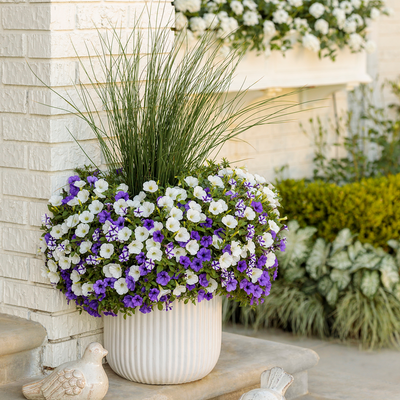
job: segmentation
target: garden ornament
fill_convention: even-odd
[[[38,400],[102,400],[105,396],[108,390],[109,385],[108,378],[105,372],[102,364],[102,360],[108,353],[100,343],[93,342],[87,346],[83,356],[80,360],[64,363],[57,368],[49,375],[40,381],[22,386],[22,392],[27,399]]]
[[[261,375],[261,388],[252,390],[241,397],[240,400],[285,400],[284,396],[288,388],[294,380],[293,376],[285,372],[282,368],[278,367],[274,367],[270,369],[265,371]]]

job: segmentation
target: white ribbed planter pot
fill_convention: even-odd
[[[219,358],[221,347],[222,321],[222,301],[220,296],[208,301],[204,300],[197,305],[174,301],[172,311],[161,311],[157,309],[148,314],[137,313],[124,319],[122,315],[104,317],[104,344],[108,352],[107,361],[114,372],[127,379],[135,382],[151,384],[178,384],[198,380],[209,374],[215,366]]]

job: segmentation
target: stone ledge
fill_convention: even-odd
[[[106,369],[110,382],[110,389],[104,400],[234,400],[238,400],[241,394],[254,387],[259,387],[261,372],[273,366],[279,366],[295,376],[295,382],[287,393],[287,400],[296,398],[307,393],[308,389],[307,370],[313,367],[317,364],[319,357],[314,351],[298,347],[223,332],[223,339],[221,356],[215,369],[205,378],[199,381],[180,385],[167,385],[163,386],[139,384],[127,381],[113,373],[107,365]],[[21,390],[22,384],[29,382],[27,380],[4,386],[0,388],[0,399],[15,400],[24,399]]]
[[[8,355],[34,349],[41,346],[46,336],[46,332],[41,324],[20,318],[4,314],[0,314],[0,356]]]

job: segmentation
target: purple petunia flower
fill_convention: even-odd
[[[135,257],[138,263],[139,264],[143,264],[145,262],[146,258],[144,252],[141,252]]]
[[[111,220],[111,213],[106,211],[107,210],[102,210],[98,215],[99,222],[103,224],[108,220]]]
[[[283,252],[286,250],[286,238],[282,238],[284,239],[281,239],[279,246],[280,251]]]
[[[262,213],[263,211],[262,203],[260,202],[252,201],[251,206],[253,207],[254,211],[256,211],[258,213]]]
[[[271,230],[269,232],[274,240],[276,239],[276,235],[277,235],[275,231]]]
[[[145,264],[143,264],[139,266],[139,271],[141,276],[145,276],[149,273],[151,272],[148,270],[147,269],[145,266]]]
[[[162,243],[163,239],[164,241],[164,235],[160,232],[162,231],[158,230],[153,233],[153,239],[155,242]]]
[[[201,286],[206,287],[209,285],[209,282],[206,277],[207,274],[205,273],[203,273],[199,275],[199,282]]]
[[[203,262],[197,257],[193,259],[191,267],[192,267],[193,271],[197,272],[201,270],[203,267]]]
[[[161,272],[157,274],[156,282],[162,286],[164,286],[168,284],[168,283],[171,279],[169,275],[166,271],[161,271]]]
[[[129,295],[126,295],[123,300],[123,303],[126,308],[133,308],[135,307],[133,303],[133,296]]]
[[[253,296],[256,298],[260,298],[263,293],[263,289],[259,286],[258,285],[254,285],[253,292]]]
[[[98,256],[99,250],[101,246],[102,243],[101,242],[98,242],[94,243],[91,249],[92,252],[97,256]]]
[[[119,218],[115,221],[112,221],[112,224],[118,228],[118,230],[120,230],[124,227],[125,221],[125,217],[124,219],[121,215],[121,217],[117,217]]]
[[[247,268],[247,264],[245,260],[242,260],[238,262],[237,266],[237,270],[240,272],[244,272]]]
[[[186,256],[180,256],[179,263],[184,266],[185,269],[190,268],[192,264],[190,258]]]
[[[191,239],[199,241],[197,240],[200,240],[200,236],[199,232],[195,231],[192,231],[190,237],[191,235]]]
[[[147,230],[151,231],[150,230],[154,228],[154,221],[150,219],[146,219],[143,221],[143,225]]]
[[[229,292],[234,291],[237,287],[237,285],[238,281],[236,279],[233,279],[229,280],[226,284],[226,290]]]
[[[149,294],[149,299],[154,302],[156,302],[158,300],[158,296],[160,292],[159,289],[155,288],[151,288],[153,289],[150,289]]]
[[[278,273],[278,268],[276,268],[273,274],[273,279],[275,282],[276,277],[277,279]]]
[[[204,300],[206,293],[203,289],[200,289],[198,292],[198,297],[197,299],[199,303],[203,300]]]
[[[270,280],[266,286],[265,291],[264,289],[264,293],[267,297],[270,293],[271,287],[271,283]]]
[[[224,249],[222,251],[223,255],[225,253],[229,253],[227,254],[232,255],[231,247],[228,243],[228,245],[226,245]]]
[[[114,288],[114,283],[118,280],[115,278],[111,277],[109,278],[105,278],[104,281],[108,287]]]
[[[152,310],[152,305],[144,304],[143,304],[141,308],[138,310],[144,314],[150,313]]]
[[[205,248],[201,248],[198,252],[197,254],[197,258],[201,260],[203,262],[212,260],[211,259],[211,252],[210,250]]]
[[[213,294],[211,293],[206,293],[205,298],[208,302],[209,301],[213,298]]]
[[[270,281],[270,277],[268,272],[264,270],[261,276],[258,281],[258,283],[262,286],[266,286]]]
[[[123,199],[126,201],[130,200],[129,199],[129,194],[123,191],[121,191],[117,193],[115,197],[115,201],[117,201],[122,198]]]
[[[94,283],[93,288],[94,292],[98,295],[104,294],[106,291],[106,287],[107,287],[106,283],[102,280],[98,280]]]
[[[212,237],[210,236],[205,236],[203,237],[202,237],[200,242],[202,246],[207,248],[208,247],[212,244]]]
[[[62,200],[62,204],[64,205],[68,203],[68,202],[74,198],[74,195],[71,195],[66,197]]]
[[[115,312],[109,311],[104,311],[103,314],[105,316],[111,316],[115,317],[118,315],[114,313]]]
[[[88,176],[87,178],[87,182],[88,182],[90,186],[93,186],[98,179],[96,176]]]
[[[215,230],[214,231],[214,235],[218,236],[221,239],[223,239],[222,235],[224,231],[224,229],[223,228],[219,228]]]
[[[197,286],[195,284],[191,285],[190,284],[186,284],[186,287],[188,291],[194,290],[193,289]]]
[[[265,265],[267,261],[267,257],[264,255],[260,256],[260,257],[257,262],[257,267],[261,269]]]
[[[127,275],[125,279],[126,279],[126,283],[129,290],[134,291],[136,286],[135,280],[134,280],[132,276],[128,275]]]
[[[204,228],[212,228],[213,220],[210,218],[206,218],[206,222],[202,223],[201,223],[198,225]]]

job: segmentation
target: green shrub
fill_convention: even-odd
[[[312,226],[318,228],[318,235],[328,241],[333,241],[340,230],[347,228],[354,232],[358,232],[358,239],[363,243],[369,243],[376,247],[381,246],[387,249],[387,240],[400,238],[400,174],[383,177],[366,179],[342,186],[319,181],[308,183],[303,180],[284,180],[277,183],[277,187],[282,197],[281,205],[289,220],[297,220],[301,227]]]

